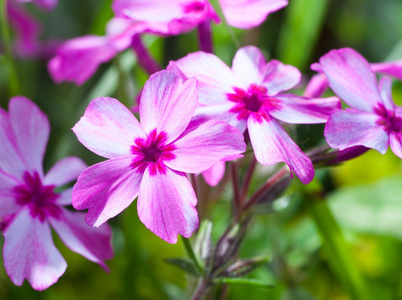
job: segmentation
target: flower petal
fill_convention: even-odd
[[[353,109],[349,109],[343,110],[335,109],[328,120],[324,131],[324,135],[329,145],[333,148],[342,150],[354,146],[363,146],[375,149],[383,154],[386,152],[389,144],[389,136],[382,126],[377,124],[379,116]]]
[[[253,46],[247,46],[239,49],[236,53],[233,60],[232,67],[233,73],[241,80],[243,84],[247,85],[254,84],[261,84],[264,78],[264,70],[267,63],[263,54],[257,47]]]
[[[66,157],[56,163],[47,173],[43,181],[43,185],[51,185],[60,186],[68,183],[76,179],[81,172],[87,167],[85,163],[78,157]]]
[[[15,134],[15,138],[17,146],[25,163],[26,171],[33,173],[37,172],[43,177],[43,159],[45,152],[50,130],[50,125],[47,116],[31,101],[27,98],[20,96],[16,96],[11,99],[9,105],[9,113],[11,125]]]
[[[145,134],[141,126],[131,111],[117,100],[112,98],[103,97],[92,100],[80,121],[72,128],[80,142],[91,151],[101,156],[109,158],[117,157],[131,154],[131,148],[136,138],[140,137],[144,138]]]
[[[24,173],[26,168],[24,164],[24,161],[19,151],[16,138],[12,128],[9,116],[7,112],[0,107],[0,164],[0,168],[7,173],[17,178],[22,179]]]
[[[40,53],[40,36],[42,28],[40,23],[30,14],[21,7],[23,6],[15,5],[9,1],[7,4],[7,12],[9,17],[9,21],[15,33],[15,38],[14,45],[15,51],[17,56],[25,58],[30,57],[34,57]]]
[[[72,197],[73,187],[72,187],[70,188],[69,188],[60,193],[55,201],[58,206],[65,206],[72,205]]]
[[[373,71],[373,72],[380,73],[392,76],[400,80],[402,80],[402,58],[401,60],[391,61],[392,62],[375,63],[371,63],[370,66]]]
[[[84,218],[85,213],[71,212],[65,209],[62,209],[62,213],[57,218],[49,217],[49,221],[65,244],[73,251],[83,256],[89,260],[99,264],[108,272],[108,268],[104,261],[104,260],[111,259],[113,255],[113,251],[110,243],[112,232],[109,226],[106,224],[98,228],[94,228],[85,223]]]
[[[221,3],[224,14],[229,24],[234,27],[245,29],[250,29],[259,25],[264,22],[268,15],[284,7],[288,4],[287,0],[219,0],[220,4]]]
[[[341,108],[341,103],[337,97],[310,99],[290,94],[281,94],[275,97],[278,101],[280,108],[268,112],[269,114],[278,119],[285,122],[295,124],[308,124],[325,123],[330,115],[334,108]]]
[[[289,136],[283,128],[273,119],[261,119],[253,115],[252,114],[248,120],[248,129],[251,141],[257,161],[264,165],[271,165],[280,162],[285,162],[289,167],[291,171],[295,173],[302,183],[307,184],[314,178],[314,169],[311,160],[304,154],[293,140]]]
[[[21,207],[16,201],[15,198],[14,187],[19,185],[19,181],[15,178],[4,172],[0,168],[0,218],[16,213]]]
[[[103,36],[89,35],[71,39],[58,48],[57,53],[48,63],[48,70],[55,82],[59,83],[63,81],[70,81],[74,82],[78,85],[82,84],[92,76],[100,65],[110,60],[118,53],[124,50],[130,46],[132,36],[138,31],[135,25],[132,21],[113,18],[108,24],[108,30],[113,33]]]
[[[228,100],[226,94],[229,93],[233,93],[233,87],[247,88],[248,86],[239,81],[230,68],[216,56],[212,54],[199,51],[200,52],[191,53],[184,57],[174,62],[170,62],[167,70],[179,70],[182,74],[188,78],[195,77],[197,78],[200,98],[200,103],[208,105],[225,104]]]
[[[376,76],[371,69],[369,63],[358,53],[354,50],[349,48],[344,48],[337,50],[333,50],[321,57],[320,62],[324,73],[327,75],[330,87],[337,95],[349,105],[354,108],[369,112],[373,112],[373,109],[381,99],[377,86]]]
[[[394,153],[396,155],[400,158],[402,158],[402,134],[400,133],[395,132],[391,132],[390,137],[390,143],[391,149]]]
[[[224,160],[219,162],[215,163],[212,167],[202,172],[202,175],[207,184],[211,186],[215,186],[221,181],[224,176],[225,172],[225,164]]]
[[[4,265],[7,273],[14,284],[20,287],[26,278],[33,288],[37,290],[43,290],[54,284],[65,271],[67,264],[55,246],[52,239],[50,227],[47,221],[41,222],[39,218],[32,218],[28,207],[25,207],[19,212],[7,227],[4,232],[5,243],[3,249]]]
[[[197,81],[193,78],[183,82],[181,78],[173,72],[167,71],[161,71],[152,75],[146,83],[142,92],[140,103],[140,117],[143,128],[148,133],[157,128],[158,133],[163,132],[167,133],[168,138],[167,142],[174,140],[182,133],[189,123],[198,104],[198,98]]]
[[[143,28],[142,31],[157,34],[169,35],[173,34],[175,35],[192,30],[196,26],[202,22],[210,18],[219,21],[219,18],[214,11],[212,7],[207,0],[200,0],[196,2],[193,0],[149,0],[145,1],[139,0],[114,0],[112,7],[115,15],[129,18],[141,24]]]
[[[279,93],[279,92],[291,89],[299,83],[301,77],[301,73],[297,68],[290,65],[286,65],[276,60],[270,60],[265,67],[265,75],[263,80],[262,85],[267,88],[267,94],[271,96]]]
[[[231,110],[235,105],[234,103],[231,102],[219,105],[203,106],[196,109],[195,113],[193,118],[197,118],[212,119],[224,121],[237,128],[242,132],[246,131],[247,125],[247,120],[243,118],[239,120],[238,118],[238,113],[231,112]]]
[[[93,226],[98,227],[108,220],[121,212],[132,203],[135,198],[137,197],[142,176],[142,174],[132,168],[133,156],[124,156],[99,163],[92,166],[83,171],[78,178],[73,190],[72,201],[74,208],[79,210],[88,208],[88,212],[85,219],[88,224]]]
[[[379,88],[383,102],[386,108],[391,111],[395,110],[396,106],[393,100],[392,95],[392,79],[386,76],[385,76],[380,79],[379,86]]]
[[[149,168],[145,172],[141,185],[137,205],[139,218],[146,227],[162,239],[170,243],[176,243],[178,233],[187,238],[198,228],[198,215],[195,206],[197,202],[196,196],[192,187],[185,174],[175,172],[167,168],[164,174],[158,173],[150,175]]]
[[[194,119],[180,137],[174,143],[175,149],[171,152],[175,155],[175,159],[165,161],[166,165],[174,170],[191,173],[198,173],[210,168],[214,164],[228,156],[235,155],[242,153],[246,150],[243,134],[236,128],[225,122],[214,120],[205,121],[201,119]]]
[[[325,74],[321,73],[318,73],[313,76],[309,82],[303,94],[303,96],[310,98],[320,98],[328,88],[329,86],[328,80]]]

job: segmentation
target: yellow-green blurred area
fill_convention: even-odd
[[[316,178],[322,182],[328,202],[350,248],[350,255],[366,282],[371,299],[388,300],[402,299],[402,161],[389,150],[384,156],[372,150],[357,158],[336,167],[316,170]],[[303,85],[315,73],[308,67],[331,49],[350,47],[358,51],[370,62],[381,62],[402,58],[402,0],[289,0],[289,6],[269,16],[264,24],[249,31],[232,29],[242,45],[254,44],[260,47],[267,56],[296,66],[305,74]],[[87,299],[188,299],[197,281],[180,269],[165,262],[168,258],[186,257],[181,240],[175,245],[167,244],[145,228],[138,218],[135,202],[121,214],[110,221],[113,231],[114,258],[108,262],[111,271],[107,274],[97,265],[72,252],[54,234],[55,242],[68,264],[67,270],[55,285],[42,292],[36,292],[25,282],[22,287],[14,286],[0,263],[0,299],[14,300],[29,299],[54,300]],[[331,268],[330,253],[322,245],[320,234],[307,211],[296,177],[282,197],[269,205],[256,207],[257,215],[251,224],[239,254],[243,259],[267,255],[271,261],[245,276],[275,285],[268,289],[245,285],[221,286],[213,291],[211,299],[334,300],[351,300],[340,278]],[[91,79],[80,87],[70,83],[55,84],[48,75],[45,59],[17,59],[16,66],[22,94],[37,103],[50,119],[52,130],[45,159],[46,170],[58,160],[68,155],[81,156],[89,165],[103,160],[81,146],[70,129],[82,115],[90,100],[100,96],[115,97],[128,106],[134,105],[135,96],[149,76],[137,65],[135,56],[128,50],[108,63],[103,64]],[[112,15],[111,0],[60,1],[55,11],[43,12],[27,2],[26,8],[40,20],[44,27],[42,39],[56,38],[62,40],[89,34],[104,34],[105,25]],[[196,31],[166,39],[144,35],[144,41],[158,61],[165,67],[169,61],[198,50]],[[215,243],[226,227],[231,216],[231,191],[228,187],[217,202],[203,203],[206,217],[213,221],[213,239]],[[236,49],[226,28],[221,25],[213,26],[215,53],[229,65]],[[292,135],[305,151],[323,142],[323,126],[301,126]],[[0,104],[5,108],[9,97],[8,76],[2,57],[0,69]],[[260,166],[252,182],[253,191],[266,181],[271,170]],[[393,96],[396,103],[402,106],[402,82],[394,82]],[[305,86],[301,85],[296,92],[301,94]]]

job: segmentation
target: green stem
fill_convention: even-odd
[[[313,181],[307,188],[309,191],[305,204],[311,215],[321,235],[324,245],[328,252],[330,260],[329,259],[330,266],[338,275],[345,288],[353,300],[365,300],[370,299],[368,290],[365,283],[355,262],[352,258],[349,247],[344,238],[341,230],[328,206],[319,182]]]
[[[225,17],[221,6],[219,2],[219,0],[211,0],[210,2],[213,7],[221,20],[223,24],[227,30],[237,49],[238,49],[241,47],[240,43],[234,33],[231,27],[228,23]]]
[[[197,268],[200,272],[202,275],[204,272],[204,270],[203,265],[199,258],[195,253],[189,240],[190,239],[187,239],[182,236],[181,237],[182,241],[186,252],[189,257],[194,263]]]
[[[15,67],[14,60],[12,54],[10,40],[10,35],[8,21],[7,4],[6,0],[0,0],[0,25],[2,33],[3,42],[5,49],[6,58],[5,63],[7,67],[9,75],[10,90],[9,91],[10,97],[14,96],[19,94],[20,87]]]

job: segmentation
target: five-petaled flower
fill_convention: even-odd
[[[323,99],[309,99],[291,94],[280,93],[294,87],[300,80],[300,73],[296,68],[274,60],[267,63],[259,48],[248,46],[240,49],[235,55],[231,69],[214,55],[202,52],[193,53],[175,62],[171,62],[168,69],[175,71],[187,77],[195,77],[199,80],[200,94],[200,101],[204,106],[197,109],[196,115],[224,120],[243,131],[248,130],[257,161],[264,165],[269,165],[280,162],[285,162],[304,184],[308,183],[314,178],[314,170],[311,160],[306,156],[289,136],[277,120],[289,123],[304,124],[325,123],[333,109],[340,106],[339,100],[335,97]]]
[[[176,243],[178,233],[188,238],[198,226],[198,218],[195,206],[197,202],[195,193],[185,173],[199,173],[209,168],[217,161],[239,157],[246,147],[241,132],[225,122],[213,120],[206,121],[201,118],[192,118],[198,103],[197,81],[193,78],[183,82],[180,77],[171,72],[162,71],[152,75],[144,87],[139,105],[141,125],[128,109],[115,99],[109,98],[98,98],[92,101],[79,122],[74,126],[73,130],[82,144],[95,153],[110,159],[88,168],[80,175],[73,191],[73,206],[78,209],[88,209],[86,220],[90,225],[98,226],[121,212],[138,196],[137,207],[140,220],[154,233],[169,243]]]
[[[402,108],[395,105],[392,98],[391,78],[384,76],[377,85],[377,79],[368,62],[355,50],[348,48],[343,49],[333,50],[321,57],[320,62],[323,71],[327,77],[331,88],[336,94],[351,107],[344,110],[336,109],[327,122],[324,134],[328,143],[332,148],[343,149],[355,146],[362,146],[375,149],[384,155],[390,145],[392,150],[398,157],[402,158]]]
[[[111,229],[106,225],[96,230],[85,223],[83,213],[73,212],[63,207],[71,204],[72,187],[60,193],[55,192],[55,188],[62,186],[75,179],[86,166],[79,158],[73,157],[64,158],[57,163],[44,175],[42,164],[50,129],[47,117],[29,99],[19,96],[11,99],[9,106],[9,113],[0,108],[0,216],[1,220],[0,229],[4,230],[4,237],[5,241],[3,251],[4,267],[14,284],[21,285],[26,278],[34,289],[43,290],[54,284],[64,272],[67,266],[65,261],[53,243],[50,226],[57,232],[61,239],[71,250],[80,254],[107,269],[104,260],[110,259],[113,253],[110,243]]]

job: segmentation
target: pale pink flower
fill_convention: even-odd
[[[335,97],[323,99],[309,99],[291,94],[281,93],[295,86],[300,80],[300,73],[296,68],[274,60],[267,63],[261,51],[257,47],[249,46],[239,49],[234,58],[232,68],[230,68],[214,55],[202,52],[193,53],[175,62],[171,62],[168,69],[181,73],[185,77],[196,77],[199,82],[200,94],[200,102],[206,106],[198,108],[195,114],[226,121],[244,132],[247,128],[257,161],[264,165],[269,165],[280,162],[285,162],[304,184],[313,180],[314,172],[312,162],[300,149],[282,127],[279,121],[296,124],[304,124],[325,123],[332,110],[340,105],[339,100]]]
[[[402,158],[402,107],[396,106],[392,98],[391,81],[390,77],[382,77],[379,84],[370,64],[355,50],[348,48],[333,50],[321,57],[320,62],[323,73],[327,76],[330,88],[351,107],[344,110],[335,109],[327,122],[324,133],[328,144],[333,148],[341,150],[356,146],[362,146],[375,149],[383,154],[387,151],[389,144],[396,155]]]
[[[113,253],[110,243],[111,231],[108,225],[96,230],[85,223],[83,213],[75,213],[63,207],[71,204],[72,187],[60,193],[55,193],[55,188],[62,186],[75,179],[86,166],[81,160],[75,157],[68,157],[61,160],[57,163],[44,175],[42,164],[50,129],[47,117],[29,99],[19,96],[11,99],[9,106],[9,114],[0,108],[0,212],[1,226],[4,231],[4,239],[3,256],[5,269],[13,283],[20,286],[26,278],[33,288],[37,290],[43,290],[54,284],[65,271],[67,264],[53,243],[50,226],[57,232],[61,239],[71,250],[80,254],[107,269],[104,260],[112,258]]]
[[[98,226],[121,212],[138,196],[137,207],[140,220],[155,234],[170,243],[176,243],[178,233],[188,238],[198,226],[198,218],[196,208],[197,198],[185,173],[199,173],[209,168],[218,161],[237,157],[246,149],[241,132],[224,122],[212,120],[191,119],[198,103],[197,81],[193,78],[183,82],[180,77],[171,72],[161,71],[152,75],[145,85],[142,92],[139,110],[141,125],[128,109],[115,99],[107,98],[97,98],[91,102],[84,115],[73,129],[81,143],[93,152],[109,159],[88,168],[80,175],[73,191],[73,206],[78,209],[88,209],[86,220],[89,225]]]

